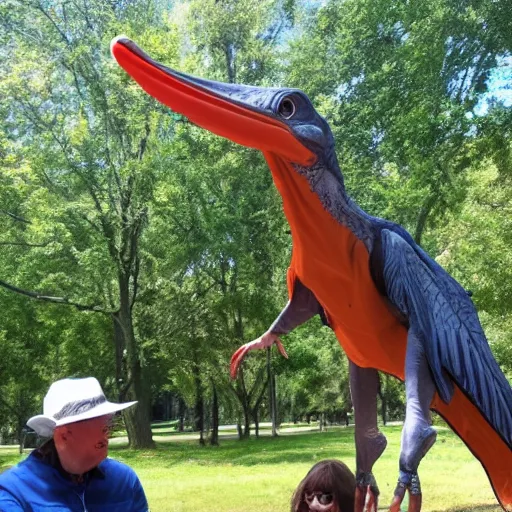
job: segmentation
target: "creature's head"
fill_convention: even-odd
[[[265,88],[215,82],[186,75],[168,68],[154,61],[125,36],[119,36],[112,41],[111,51],[117,61],[141,86],[146,92],[199,126],[242,145],[277,155],[287,162],[307,167],[320,160],[329,162],[335,158],[333,137],[326,121],[316,112],[307,96],[299,90],[286,88]]]

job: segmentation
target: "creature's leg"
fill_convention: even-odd
[[[379,381],[378,372],[374,369],[359,367],[350,361],[350,382],[352,401],[354,406],[355,422],[356,464],[356,479],[357,483],[356,494],[356,512],[363,512],[368,486],[373,494],[376,508],[379,491],[372,472],[373,465],[383,452],[387,444],[386,438],[379,430],[377,426],[377,395],[379,387]]]
[[[405,366],[406,404],[406,417],[402,433],[399,478],[390,512],[398,512],[406,491],[409,490],[410,498],[408,512],[418,512],[421,508],[421,490],[417,470],[421,460],[436,440],[436,431],[431,426],[429,408],[435,392],[435,386],[431,376],[424,348],[422,339],[413,328],[409,328]]]

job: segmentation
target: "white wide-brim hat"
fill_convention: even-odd
[[[40,437],[51,437],[55,428],[59,426],[115,413],[136,404],[136,401],[121,403],[108,402],[97,379],[90,377],[77,379],[64,379],[57,381],[51,385],[44,399],[43,406],[43,414],[34,416],[27,421],[27,425],[35,431]]]

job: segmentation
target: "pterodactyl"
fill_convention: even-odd
[[[377,499],[378,489],[371,469],[386,447],[386,439],[377,426],[378,369],[406,381],[406,415],[402,433],[398,482],[389,511],[397,512],[407,490],[410,497],[409,512],[420,511],[422,498],[417,470],[421,460],[435,442],[436,432],[431,426],[429,408],[442,416],[484,466],[498,500],[505,510],[512,510],[512,389],[492,355],[473,304],[466,291],[442,268],[419,247],[405,229],[396,224],[367,214],[347,195],[335,152],[333,136],[327,122],[315,110],[307,96],[299,90],[286,88],[266,88],[215,82],[186,75],[155,62],[126,37],[120,36],[111,43],[112,54],[119,64],[150,95],[199,126],[239,144],[262,151],[282,198],[284,211],[290,226],[293,242],[292,258],[287,277],[289,300],[277,319],[261,337],[241,347],[232,357],[231,372],[233,377],[247,352],[276,345],[282,354],[287,355],[279,338],[317,314],[332,328],[350,361],[350,382],[355,418],[357,511],[362,512],[367,492]]]

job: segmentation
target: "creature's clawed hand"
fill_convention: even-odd
[[[281,341],[278,337],[278,335],[270,332],[267,332],[260,337],[240,347],[233,355],[231,359],[230,370],[230,374],[232,379],[236,378],[240,366],[244,358],[249,351],[257,349],[264,349],[270,347],[275,343],[279,351],[283,357],[288,358],[288,356]]]

